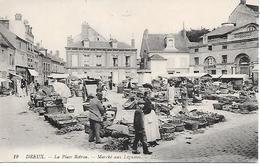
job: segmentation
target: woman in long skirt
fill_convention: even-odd
[[[151,146],[155,146],[159,144],[155,141],[159,139],[160,139],[159,126],[158,118],[153,108],[153,106],[149,97],[150,97],[150,92],[145,92],[144,97],[145,104],[143,108],[144,112],[144,123],[145,131],[147,139],[147,141]]]

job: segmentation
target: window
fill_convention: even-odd
[[[227,55],[222,55],[222,63],[225,64],[227,63]]]
[[[125,63],[126,67],[129,67],[130,65],[130,56],[126,56],[126,62]]]
[[[174,42],[173,41],[172,39],[169,39],[168,43],[168,47],[173,47]]]
[[[195,57],[194,59],[195,63],[195,65],[199,65],[199,57]]]
[[[253,26],[250,26],[246,29],[249,31],[255,31],[257,29]]]
[[[114,56],[113,61],[113,66],[116,67],[118,66],[118,58],[115,58]]]
[[[199,71],[194,71],[194,73],[199,73]]]
[[[222,74],[227,74],[227,70],[222,70]]]
[[[200,50],[197,48],[193,51],[198,52]]]
[[[227,49],[227,45],[222,45],[222,49]]]
[[[208,46],[208,50],[212,50],[212,46]]]
[[[102,62],[101,55],[96,55],[96,66],[102,66]]]
[[[211,70],[211,74],[215,75],[216,74],[216,70]]]
[[[9,57],[10,61],[9,59],[9,63],[12,67],[14,64],[14,57],[11,53]]]

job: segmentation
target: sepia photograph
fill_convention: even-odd
[[[0,0],[0,163],[62,162],[91,163],[117,162],[130,163],[136,162],[149,163],[243,163],[258,164],[258,79],[259,20],[259,0]]]

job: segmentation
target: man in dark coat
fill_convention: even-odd
[[[138,110],[137,108],[134,115],[134,120],[135,138],[133,144],[133,149],[132,153],[135,154],[140,154],[140,153],[137,149],[138,142],[141,141],[143,149],[143,153],[146,154],[153,154],[148,149],[146,138],[146,136],[144,126],[144,114],[142,110],[143,107],[145,102],[144,101],[141,101],[137,102],[138,106]]]
[[[89,142],[93,142],[95,141],[94,138],[96,138],[96,145],[97,144],[101,144],[100,132],[103,120],[103,116],[105,113],[105,109],[101,101],[102,99],[102,94],[101,92],[97,92],[97,97],[94,98],[90,100],[89,111],[90,130],[89,133]]]

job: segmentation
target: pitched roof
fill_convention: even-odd
[[[5,27],[1,24],[0,25],[0,32],[3,36],[3,38],[4,36],[6,40],[15,48],[16,48],[16,38],[17,36],[13,33],[10,31]]]
[[[207,36],[213,36],[222,35],[227,33],[237,28],[238,27],[232,26],[221,26],[223,27],[219,27],[212,31],[208,33],[207,32]]]
[[[165,51],[166,46],[165,43],[165,39],[167,36],[167,34],[147,34],[147,38],[146,39],[149,50],[150,51]],[[175,47],[177,50],[177,52],[187,52],[188,50],[188,48],[187,47],[189,42],[187,38],[183,37],[182,32],[182,31],[177,34],[174,34],[175,43]]]
[[[150,59],[153,60],[168,60],[163,57],[157,54],[155,54],[151,56]]]
[[[0,35],[0,44],[1,46],[10,47],[10,46],[6,40],[5,40],[1,34]]]
[[[243,27],[245,27],[251,24],[257,26],[259,25],[255,23],[248,23],[248,24],[240,26],[225,26],[219,27],[212,31],[207,34],[207,36],[214,36],[226,34],[234,31],[235,30],[239,29]]]
[[[259,12],[259,6],[246,4],[247,7],[251,9],[255,12]]]

